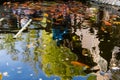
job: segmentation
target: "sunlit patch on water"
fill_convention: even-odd
[[[9,77],[7,76],[9,76],[8,72],[3,72],[3,76]]]
[[[30,74],[30,76],[33,76],[33,74]]]
[[[39,80],[44,80],[41,78],[39,78]]]
[[[22,67],[17,67],[18,70],[22,69]]]
[[[17,71],[18,74],[21,74],[23,72],[21,71]]]
[[[56,80],[58,79],[53,79]]]

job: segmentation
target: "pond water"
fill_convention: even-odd
[[[29,26],[28,31],[24,32],[21,33],[15,40],[14,36],[15,36],[17,30],[12,32],[9,28],[9,27],[6,23],[2,25],[5,29],[2,31],[1,29],[0,38],[0,73],[2,74],[3,78],[2,80],[104,80],[104,79],[109,80],[110,77],[111,79],[111,75],[116,79],[114,80],[119,80],[120,78],[119,76],[120,72],[120,56],[120,30],[119,25],[112,26],[112,31],[110,32],[100,30],[97,26],[92,27],[88,26],[83,26],[79,29],[78,30],[77,28],[75,33],[79,36],[80,41],[73,41],[73,45],[76,47],[71,48],[71,46],[70,45],[71,51],[70,49],[65,47],[66,46],[59,47],[56,45],[56,41],[52,39],[52,35],[51,33],[47,33],[43,30],[37,29],[33,29],[38,27],[34,25],[34,23]],[[111,28],[105,27],[107,31],[108,30],[111,29]],[[97,70],[97,73],[94,73],[94,70]],[[5,31],[8,31],[4,33],[1,33]],[[76,36],[72,38],[76,39]],[[96,76],[97,74],[97,79],[96,78],[95,74]],[[9,32],[11,33],[6,33]]]
[[[24,32],[16,39],[13,38],[15,34],[11,33],[1,33],[0,36],[1,40],[0,38],[0,71],[3,75],[3,80],[16,80],[14,79],[21,80],[60,80],[61,78],[59,75],[59,74],[54,75],[56,74],[47,75],[50,73],[46,73],[43,67],[45,67],[45,61],[44,63],[41,61],[43,56],[41,55],[43,55],[39,49],[42,48],[40,45],[47,46],[45,45],[49,46],[49,43],[43,44],[42,40],[45,40],[41,38],[44,37],[46,38],[46,36],[43,36],[42,36],[44,31],[40,30],[29,30],[28,32]],[[101,70],[103,71],[107,71],[108,65],[112,57],[112,51],[114,46],[112,41],[111,38],[108,38],[106,42],[106,39],[104,39],[108,37],[103,37],[99,39],[97,35],[96,34],[98,31],[94,28],[95,34],[89,33],[90,28],[82,28],[81,30],[77,30],[76,34],[78,35],[82,35],[82,48],[85,48],[90,50],[90,52],[93,47],[97,47],[96,48],[92,50],[92,55],[96,57],[92,59],[99,65]],[[72,80],[87,80],[87,79],[89,75],[86,74],[86,76],[80,76],[84,74],[79,73],[81,74],[77,76],[75,76],[73,72]],[[62,59],[64,59],[65,54],[61,55],[63,56]],[[58,67],[60,67],[60,65],[58,65],[62,63],[57,63]],[[72,56],[75,56],[73,55],[69,55],[68,58]],[[62,70],[61,67],[58,71]],[[54,71],[56,68],[57,67],[54,67]],[[47,35],[47,36],[51,36],[52,35]],[[93,53],[96,52],[95,54]],[[66,73],[61,73],[64,74]],[[53,46],[52,48],[54,48]],[[54,50],[53,52],[55,52]],[[75,60],[74,58],[73,60]],[[75,70],[77,70],[76,68]],[[56,55],[55,56],[56,58]],[[54,58],[53,59],[54,61]]]
[[[20,37],[17,39],[13,39],[13,36],[16,34],[8,33],[4,33],[6,34],[2,33],[0,35],[1,39],[0,40],[1,44],[0,42],[0,73],[4,74],[3,75],[3,79],[1,80],[60,80],[60,77],[58,76],[51,75],[49,78],[42,69],[41,56],[37,55],[36,56],[35,50],[39,45],[36,41],[36,40],[40,40],[41,38],[41,32],[43,31],[39,30],[31,30],[31,31],[26,33],[22,33],[21,37]],[[73,80],[78,80],[78,79],[82,80],[86,80],[87,78],[88,77],[84,77],[76,76],[78,77],[74,77]],[[36,58],[39,57],[39,60]]]

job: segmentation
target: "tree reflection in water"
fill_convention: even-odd
[[[47,76],[55,75],[61,77],[61,80],[73,80],[71,79],[75,76],[80,76],[78,75],[84,76],[87,74],[84,72],[85,68],[85,66],[72,65],[71,62],[72,61],[77,61],[78,57],[67,48],[65,47],[60,47],[56,46],[56,43],[52,40],[50,35],[46,35],[46,34],[44,31],[42,34],[42,45],[39,46],[43,47],[41,49],[42,56],[41,54],[42,58],[42,63],[43,67],[42,68],[44,72],[45,72]],[[94,78],[91,79],[95,80],[95,76]]]
[[[7,34],[3,35],[6,37],[3,38],[4,40],[2,44],[4,44],[3,47],[5,49],[9,52],[6,53],[10,54],[13,60],[18,60],[18,55],[19,51],[16,49],[15,48],[15,40],[13,38],[13,34]]]
[[[25,40],[26,44],[26,47],[22,48],[24,49],[23,56],[23,61],[25,62],[29,62],[30,64],[33,68],[36,73],[38,73],[39,69],[40,67],[41,69],[41,57],[37,50],[38,50],[40,42],[39,43],[40,39],[39,40],[40,36],[39,34],[41,34],[41,31],[39,30],[30,30],[30,31],[27,36]]]
[[[8,55],[10,55],[13,60],[18,60],[16,61],[21,60],[23,62],[28,62],[33,68],[36,73],[38,73],[39,70],[37,69],[39,69],[38,66],[41,67],[40,59],[40,55],[36,54],[38,53],[36,49],[37,49],[38,46],[39,48],[39,43],[41,43],[37,41],[40,39],[37,39],[41,37],[39,37],[39,33],[40,31],[38,30],[32,30],[28,33],[24,33],[17,39],[15,39],[13,38],[14,34],[2,34],[0,35],[1,37],[0,42],[1,40],[0,46],[0,50],[4,50],[4,49],[6,50]]]
[[[41,31],[37,30],[30,30],[30,32],[28,32],[26,36],[25,32],[19,39],[13,39],[13,34],[3,34],[5,35],[2,41],[1,45],[4,45],[0,47],[2,48],[0,49],[4,49],[4,48],[8,51],[8,55],[11,55],[12,59],[15,60],[21,60],[21,61],[29,63],[33,68],[33,70],[37,73],[38,73],[40,68],[42,68],[46,75],[49,77],[53,75],[55,75],[61,77],[62,80],[72,80],[73,77],[76,76],[82,75],[83,76],[87,75],[84,71],[86,67],[84,66],[80,66],[71,64],[71,61],[77,61],[77,56],[70,51],[71,50],[65,47],[60,47],[56,46],[56,43],[52,40],[51,35],[46,35],[46,34],[43,30],[42,34],[42,38],[41,35]],[[19,44],[20,41],[20,46]],[[19,48],[16,47],[18,46]],[[93,80],[95,80],[94,78]]]

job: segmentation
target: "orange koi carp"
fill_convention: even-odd
[[[76,66],[80,66],[82,67],[91,68],[89,66],[83,63],[81,63],[77,61],[71,61],[71,65],[72,64]]]

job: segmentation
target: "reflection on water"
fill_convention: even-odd
[[[76,34],[80,36],[81,41],[80,45],[82,45],[77,49],[76,47],[76,50],[80,50],[80,51],[84,57],[84,58],[81,57],[81,54],[78,53],[77,55],[71,52],[69,48],[64,47],[60,47],[56,46],[56,44],[52,39],[52,35],[50,34],[46,34],[45,31],[37,30],[30,30],[26,33],[22,33],[20,37],[16,39],[12,39],[15,34],[0,34],[0,60],[0,71],[3,75],[3,80],[16,80],[14,79],[21,80],[60,80],[60,78],[63,80],[79,80],[86,79],[92,76],[94,80],[95,80],[95,76],[90,74],[88,75],[83,71],[90,67],[91,67],[93,61],[97,63],[97,67],[102,71],[106,72],[108,69],[112,69],[111,67],[115,66],[114,70],[116,67],[116,65],[119,66],[119,57],[119,50],[119,36],[120,35],[116,34],[116,30],[118,31],[119,29],[115,29],[115,30],[112,35],[108,35],[107,33],[98,32],[98,30],[94,28],[93,27],[94,32],[90,34],[90,28],[81,28],[81,30],[77,30]],[[77,64],[77,59],[78,60],[82,62],[82,59],[87,59],[86,60],[86,64],[78,62]],[[115,46],[117,46],[118,48],[117,52]],[[113,71],[113,75],[117,73]],[[120,72],[118,72],[116,76],[118,76]],[[118,60],[115,60],[115,56],[117,59]],[[81,76],[79,75],[83,76],[85,77],[79,77]],[[76,62],[76,63],[73,63],[73,61]],[[93,60],[92,62],[91,57]],[[118,56],[116,56],[114,55],[118,55]]]
[[[58,80],[60,79],[56,77],[52,77],[52,76],[48,78],[45,76],[41,69],[42,65],[41,64],[41,57],[37,55],[40,55],[36,53],[34,53],[35,48],[36,50],[38,46],[39,48],[39,44],[37,44],[37,42],[39,39],[40,38],[39,35],[41,35],[40,31],[34,31],[34,30],[27,33],[23,33],[21,37],[17,39],[13,39],[14,34],[1,34],[1,38],[2,38],[0,41],[1,41],[0,46],[0,59],[1,57],[0,64],[1,64],[0,67],[0,71],[3,75],[3,80],[16,80],[14,79],[21,80],[48,80],[46,79],[54,80],[54,79]],[[37,34],[38,33],[40,34]]]
[[[76,34],[68,34],[66,30],[65,35],[65,39],[62,45],[63,46],[59,45],[60,41],[57,41],[57,38],[53,41],[51,33],[47,33],[43,30],[36,30],[32,29],[35,28],[34,22],[29,26],[31,30],[28,29],[28,32],[23,32],[17,39],[13,39],[14,34],[5,34],[1,33],[0,36],[0,72],[1,72],[3,76],[3,80],[96,80],[96,74],[97,76],[97,80],[109,80],[112,76],[113,80],[120,80],[120,76],[119,78],[120,72],[120,56],[120,31],[119,24],[113,24],[113,26],[108,26],[108,23],[102,22],[105,24],[98,25],[90,24],[88,23],[99,22],[94,19],[98,16],[94,16],[90,18],[90,22],[89,20],[85,20],[85,22],[76,25],[78,26],[77,27],[73,29],[75,29]],[[14,21],[18,21],[13,18],[13,21],[10,18],[8,24],[4,23],[4,25],[1,24],[0,26],[2,26],[6,29],[15,27],[10,26],[17,22],[12,23]],[[57,36],[61,40],[63,36],[60,35],[59,34],[60,30],[56,30],[56,32],[58,32]],[[108,12],[106,12],[104,16],[106,16],[105,20],[106,19],[109,18]],[[82,21],[82,17],[76,15],[74,17],[79,17]],[[3,30],[8,32],[12,32],[12,30]],[[77,20],[73,21],[75,25]],[[56,41],[57,42],[59,46],[56,45]],[[101,18],[103,15],[102,13],[102,16],[99,15]],[[103,19],[102,18],[99,20],[101,21]],[[92,25],[94,25],[94,29],[93,27]],[[70,38],[70,40],[68,39],[66,38]],[[95,13],[97,13],[96,10]],[[48,31],[47,28],[46,31]],[[96,15],[98,14],[93,14]]]
[[[22,33],[20,37],[17,39],[15,39],[13,38],[14,34],[0,34],[1,39],[0,40],[1,41],[0,46],[0,55],[1,61],[0,59],[0,64],[2,64],[0,67],[1,70],[0,71],[3,75],[3,80],[9,79],[10,80],[16,80],[14,79],[21,80],[60,80],[60,78],[63,80],[70,80],[83,79],[87,79],[89,76],[90,75],[86,76],[84,75],[88,75],[83,71],[87,68],[87,65],[82,65],[84,64],[79,63],[80,65],[73,63],[74,64],[70,63],[73,61],[77,61],[78,57],[69,50],[71,49],[56,46],[56,43],[52,40],[51,33],[50,35],[46,35],[46,34],[43,30],[43,32],[40,30],[31,30],[27,33]],[[80,75],[84,76],[86,77],[75,77],[73,76],[78,76]]]

